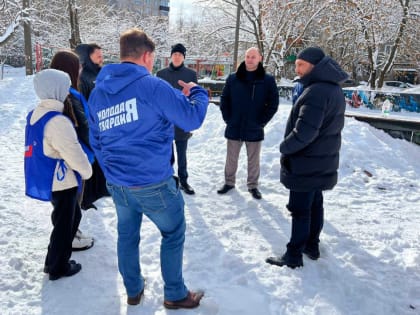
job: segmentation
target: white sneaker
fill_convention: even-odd
[[[76,235],[73,240],[72,243],[72,250],[75,251],[81,251],[86,250],[90,248],[94,245],[94,240],[91,238],[81,238]]]
[[[87,239],[94,240],[92,239],[94,238],[89,235],[85,234],[79,229],[78,229],[75,236],[76,237],[83,239]]]

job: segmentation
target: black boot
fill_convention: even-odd
[[[54,281],[59,279],[62,277],[70,277],[78,273],[82,268],[81,264],[79,263],[71,263],[69,262],[67,266],[67,270],[65,272],[58,274],[49,274],[49,280],[50,280]]]
[[[48,265],[45,264],[44,267],[43,272],[47,274],[49,273],[49,269]],[[69,260],[69,264],[76,264],[76,261],[74,260]]]
[[[254,197],[252,198],[258,199],[258,200],[262,198],[262,196],[259,190],[257,189],[259,188],[251,188],[253,189],[248,189],[248,190],[251,194]]]
[[[286,266],[293,269],[297,267],[301,267],[303,266],[303,262],[302,255],[292,255],[288,252],[286,250],[286,252],[283,256],[279,257],[270,257],[266,259],[266,262],[273,265],[282,266]]]
[[[317,243],[307,243],[304,249],[303,248],[303,253],[309,258],[313,260],[317,260],[320,256],[320,254],[319,247]]]
[[[191,186],[186,182],[181,182],[180,187],[185,193],[191,195],[195,194],[195,192]]]
[[[216,191],[218,192],[216,193],[220,194],[224,194],[226,193],[235,187],[235,186],[230,185],[226,184],[220,189]]]

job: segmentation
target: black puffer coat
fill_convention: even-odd
[[[89,146],[89,128],[88,123],[83,104],[81,102],[76,96],[71,93],[68,96],[72,105],[75,116],[77,123],[77,125],[75,129],[79,140],[82,140],[85,144]]]
[[[80,44],[76,50],[83,67],[82,71],[79,77],[78,89],[83,96],[88,100],[91,92],[95,86],[96,78],[101,68],[99,65],[93,63],[89,55],[90,48],[88,44]]]
[[[156,76],[163,79],[177,89],[182,90],[182,87],[178,84],[178,80],[181,80],[185,82],[192,82],[197,83],[197,75],[195,71],[184,66],[184,63],[178,67],[174,67],[171,62],[168,67],[158,71],[156,74]],[[191,132],[186,132],[179,127],[175,126],[175,134],[174,139],[177,141],[184,141],[190,138],[192,134]]]
[[[90,48],[88,44],[81,44],[76,47],[76,52],[83,67],[82,71],[79,77],[78,91],[88,100],[90,94],[95,86],[96,78],[101,68],[100,66],[93,63],[90,58],[89,54]],[[88,209],[94,202],[103,197],[110,195],[106,187],[106,180],[103,172],[96,159],[92,165],[93,174],[84,184],[83,197],[81,204],[82,209]],[[75,112],[76,118],[80,121],[85,117],[83,105],[76,99],[72,99],[75,103]],[[89,146],[88,132],[85,127],[87,125],[81,125],[77,131],[80,138]]]
[[[221,97],[220,107],[223,118],[227,125],[225,131],[225,135],[226,139],[254,142],[264,140],[264,127],[272,118],[278,109],[279,99],[278,89],[273,76],[266,74],[261,62],[254,74],[254,79],[249,79],[250,72],[246,71],[245,62],[242,62],[236,73],[230,75],[227,79]]]
[[[292,108],[286,125],[284,141],[280,144],[281,160],[281,172],[280,179],[287,189],[294,191],[331,190],[337,182],[337,170],[339,166],[339,152],[341,144],[341,133],[344,123],[345,102],[343,92],[338,83],[346,80],[348,76],[334,60],[326,56],[313,68],[311,72],[298,81],[304,85],[304,90]]]

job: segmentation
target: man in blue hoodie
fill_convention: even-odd
[[[139,304],[144,291],[144,279],[141,274],[139,259],[140,228],[144,214],[158,227],[162,235],[161,250],[161,270],[164,283],[164,306],[169,309],[186,308],[193,308],[198,306],[204,293],[189,291],[184,283],[182,272],[183,258],[183,248],[186,226],[184,212],[184,201],[178,185],[173,176],[173,169],[171,165],[172,144],[174,135],[173,129],[175,124],[187,132],[200,127],[205,117],[208,104],[207,91],[192,82],[187,83],[179,81],[184,91],[175,90],[163,80],[151,75],[155,54],[155,44],[143,31],[134,28],[126,31],[120,36],[120,64],[111,64],[103,67],[97,78],[96,85],[89,98],[90,112],[89,122],[90,130],[90,143],[105,174],[108,189],[115,203],[118,220],[118,264],[128,296],[127,303],[131,305]]]
[[[271,264],[293,268],[303,266],[302,252],[311,260],[316,260],[320,257],[319,244],[319,237],[322,230],[324,217],[323,198],[323,191],[332,189],[337,184],[337,170],[339,166],[339,153],[341,145],[341,132],[344,126],[345,101],[343,92],[340,86],[348,77],[336,61],[328,56],[318,47],[310,47],[303,50],[297,55],[295,71],[300,78],[296,81],[303,86],[303,91],[294,101],[286,126],[284,138],[280,145],[281,159],[280,181],[289,190],[289,200],[287,207],[291,214],[292,218],[291,236],[285,254],[280,257],[270,257],[265,261]]]

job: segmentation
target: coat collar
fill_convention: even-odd
[[[171,62],[169,66],[169,69],[172,71],[177,71],[184,67],[184,63],[180,63],[182,64],[178,66],[179,67],[174,66],[172,62]]]
[[[243,61],[238,68],[236,75],[237,76],[239,80],[243,81],[246,80],[246,74],[247,70],[246,69],[245,62]],[[261,63],[259,63],[257,69],[255,70],[256,74],[256,80],[263,80],[265,75],[265,70]]]

